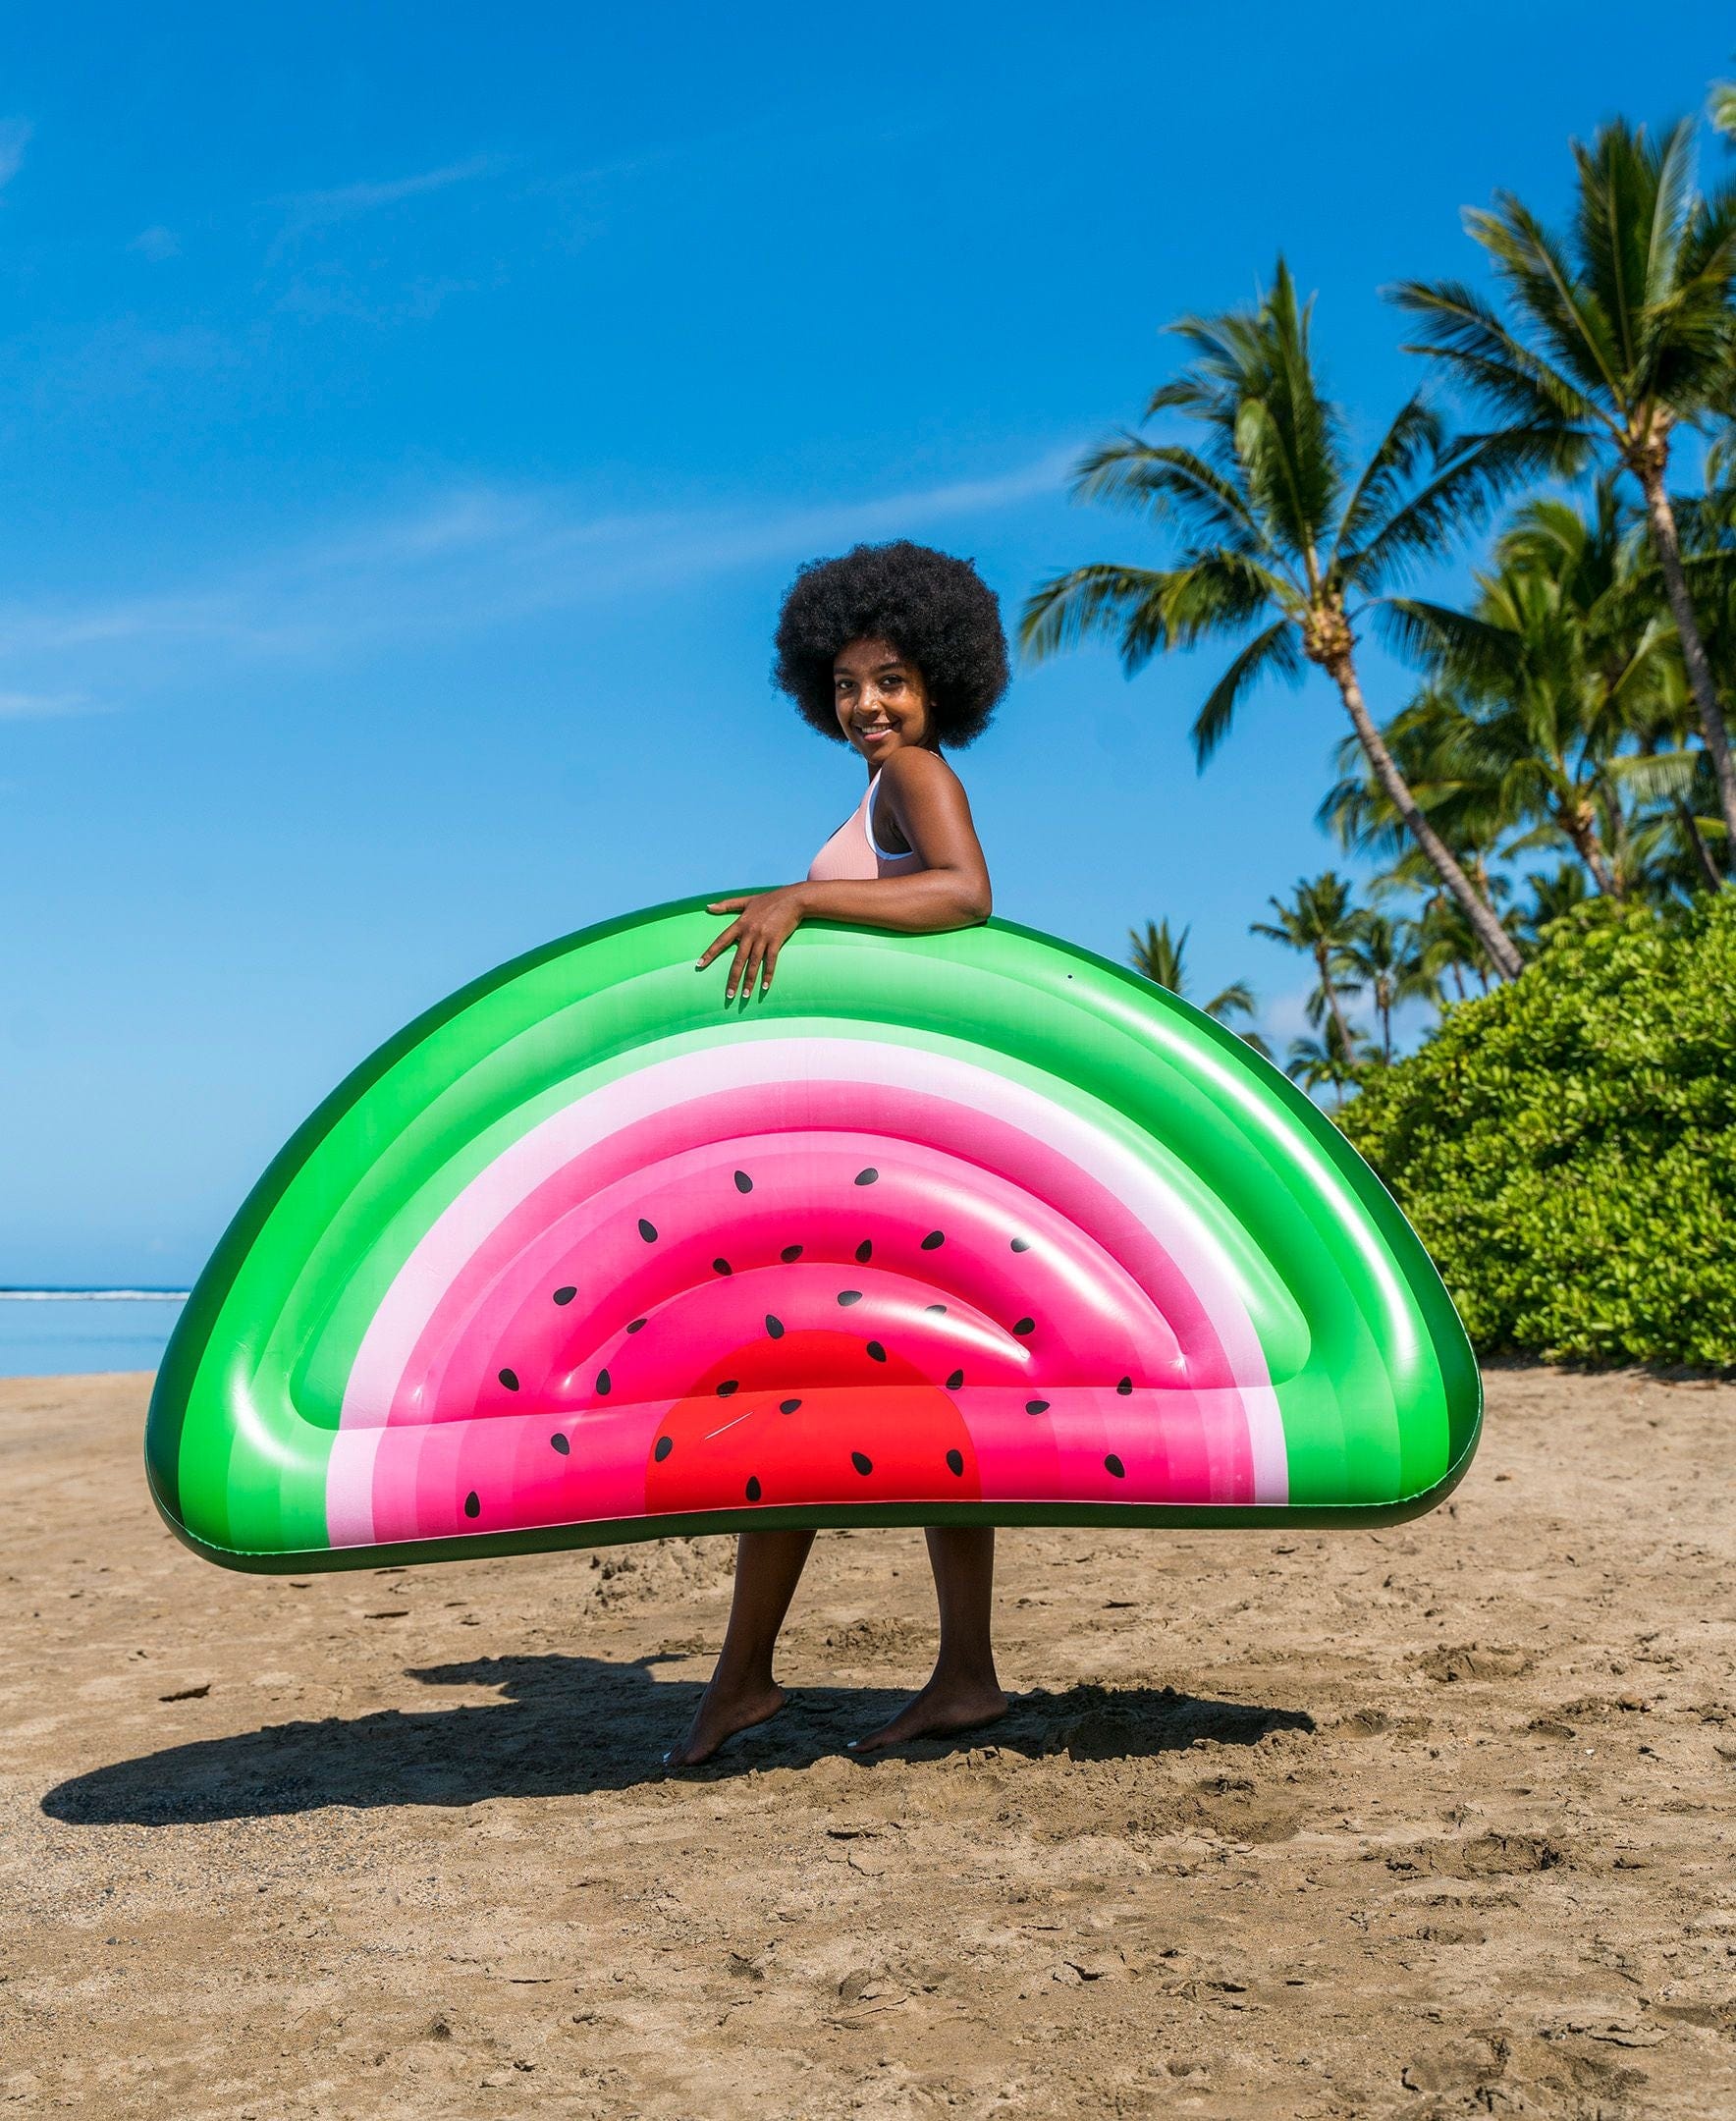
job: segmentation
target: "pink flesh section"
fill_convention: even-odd
[[[1248,1500],[1254,1492],[1246,1411],[1236,1387],[1194,1387],[1180,1343],[1133,1278],[1071,1224],[996,1176],[907,1142],[871,1186],[854,1179],[887,1145],[830,1133],[711,1145],[611,1188],[557,1221],[465,1317],[421,1383],[432,1420],[396,1422],[379,1438],[369,1468],[376,1541],[485,1527],[461,1515],[465,1494],[477,1494],[494,1528],[637,1515],[643,1508],[643,1469],[658,1421],[720,1352],[767,1338],[769,1316],[790,1332],[846,1328],[894,1348],[937,1387],[960,1370],[971,1383],[953,1390],[983,1468],[986,1495],[1004,1499]],[[779,1254],[797,1230],[804,1254],[788,1264]],[[565,1305],[552,1298],[583,1275],[584,1286]],[[554,1426],[571,1441],[566,1455],[550,1447]],[[733,1253],[728,1274],[716,1268],[720,1240]],[[945,1242],[925,1254],[920,1239],[938,1227]],[[739,1194],[733,1173],[751,1171],[752,1192]],[[1105,1382],[1115,1371],[1129,1380],[1128,1394]]]
[[[960,1367],[971,1381],[951,1395],[966,1416],[988,1499],[1231,1502],[1274,1498],[1274,1437],[1281,1482],[1281,1431],[1255,1334],[1238,1303],[1227,1332],[1221,1260],[1172,1249],[1100,1180],[1035,1135],[971,1106],[887,1082],[752,1082],[647,1113],[526,1179],[443,1288],[434,1288],[387,1404],[348,1391],[327,1503],[333,1544],[346,1545],[642,1515],[646,1455],[662,1417],[717,1353],[765,1335],[769,1309],[788,1327],[839,1327],[841,1287],[864,1291],[857,1312],[937,1384]],[[567,1455],[550,1448],[553,1421],[572,1439]],[[938,1226],[947,1242],[930,1254],[918,1240]],[[488,1496],[476,1518],[461,1514],[468,1494]],[[785,1265],[780,1250],[799,1241],[802,1260]],[[1027,1316],[1038,1330],[1016,1337],[1010,1324]],[[1040,1417],[1024,1411],[1032,1397],[1051,1399]],[[866,1239],[877,1265],[854,1259]]]
[[[353,1359],[341,1412],[342,1426],[376,1424],[420,1367],[415,1344],[438,1306],[468,1303],[529,1238],[515,1217],[548,1180],[556,1191],[524,1219],[532,1225],[622,1175],[682,1149],[738,1135],[836,1126],[895,1139],[923,1140],[1010,1176],[1093,1233],[1145,1285],[1190,1345],[1221,1344],[1233,1382],[1267,1380],[1266,1362],[1234,1272],[1215,1240],[1171,1186],[1114,1138],[1112,1115],[1102,1125],[959,1057],[858,1039],[813,1036],[758,1040],[670,1056],[580,1095],[505,1148],[434,1221],[387,1290]]]

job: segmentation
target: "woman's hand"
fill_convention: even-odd
[[[752,897],[732,897],[710,903],[705,910],[712,913],[737,911],[737,918],[706,951],[695,966],[702,969],[733,943],[736,954],[727,981],[726,1005],[733,1002],[739,986],[744,999],[752,994],[756,979],[760,979],[760,994],[768,993],[780,949],[807,913],[804,886],[794,884]]]

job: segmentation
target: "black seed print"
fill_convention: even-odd
[[[854,1182],[859,1186],[871,1184],[877,1181],[879,1174],[877,1169],[870,1167],[863,1169],[857,1173]]]
[[[472,1490],[466,1496],[463,1506],[463,1510],[466,1517],[473,1520],[479,1516],[481,1507],[478,1494]]]
[[[607,1395],[611,1392],[612,1383],[609,1371],[606,1367],[597,1374],[596,1388],[600,1395]]]
[[[744,1195],[750,1192],[754,1186],[750,1176],[739,1169],[733,1172],[733,1181],[737,1191]]]
[[[871,1359],[884,1363],[887,1359],[887,1353],[883,1345],[876,1340],[871,1340],[866,1345],[866,1351]]]
[[[1118,1394],[1124,1396],[1130,1395],[1133,1388],[1130,1377],[1123,1377],[1117,1384],[1115,1388]]]
[[[1125,1477],[1125,1467],[1117,1455],[1112,1453],[1107,1455],[1104,1462],[1107,1470],[1115,1478],[1120,1479]]]
[[[928,1251],[936,1250],[945,1243],[944,1231],[937,1229],[928,1233],[921,1241],[921,1249]]]
[[[787,1263],[793,1262],[801,1256],[803,1248],[800,1244],[793,1244],[783,1249],[780,1256],[783,1261]]]
[[[946,1315],[948,1307],[943,1303],[935,1303],[925,1306],[925,1312],[940,1315]]]
[[[712,1262],[713,1270],[720,1275],[727,1276],[732,1273],[732,1265],[725,1259],[720,1257]]]
[[[873,1470],[872,1462],[866,1454],[860,1451],[851,1451],[851,1464],[858,1474],[864,1477],[869,1476]]]
[[[638,1230],[643,1240],[649,1243],[656,1241],[658,1234],[656,1227],[648,1220],[641,1218],[638,1222]]]
[[[799,1408],[803,1401],[798,1397],[784,1400],[780,1404],[780,1412],[786,1415],[791,1414]]]
[[[564,1434],[556,1433],[549,1438],[552,1448],[561,1455],[565,1456],[570,1454],[570,1441]]]
[[[772,1314],[766,1314],[765,1319],[765,1328],[769,1336],[775,1339],[782,1337],[785,1332],[785,1328],[781,1320]]]
[[[1011,1250],[1016,1254],[1022,1254],[1031,1248],[1029,1240],[1021,1237],[1016,1237],[1011,1240]]]
[[[738,1381],[728,1380],[720,1383],[717,1387],[718,1395],[722,1397],[732,1396],[738,1389]]]
[[[964,1469],[964,1462],[962,1454],[958,1449],[952,1448],[946,1453],[946,1463],[954,1476],[962,1477]]]
[[[947,1390],[956,1390],[963,1386],[964,1374],[961,1368],[953,1371],[947,1380]]]
[[[577,1293],[575,1285],[565,1285],[553,1292],[553,1301],[558,1305],[564,1306],[571,1302]]]
[[[626,1329],[627,1332],[635,1333],[644,1328],[648,1320],[642,1317],[629,1323]]]
[[[854,1256],[859,1263],[868,1263],[872,1253],[872,1241],[865,1239],[857,1246]]]
[[[1038,1415],[1048,1410],[1050,1402],[1043,1399],[1034,1399],[1026,1403],[1026,1413],[1032,1415]]]
[[[666,1435],[658,1439],[654,1448],[653,1456],[656,1462],[661,1463],[666,1460],[674,1448],[673,1440]]]
[[[750,1502],[757,1502],[761,1499],[762,1490],[759,1478],[750,1476],[746,1483],[745,1490],[745,1497]]]
[[[841,1307],[847,1307],[861,1301],[862,1291],[847,1289],[840,1292],[838,1300]]]
[[[515,1371],[509,1368],[504,1368],[498,1374],[500,1384],[509,1390],[515,1391],[519,1389],[519,1381]]]
[[[1014,1323],[1011,1331],[1016,1335],[1029,1335],[1034,1330],[1034,1320],[1028,1316]]]

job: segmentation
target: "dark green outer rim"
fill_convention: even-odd
[[[221,1564],[256,1573],[284,1573],[553,1550],[695,1533],[738,1532],[780,1524],[822,1527],[946,1523],[1126,1525],[1243,1528],[1265,1525],[1372,1526],[1402,1522],[1435,1506],[1460,1480],[1481,1437],[1484,1403],[1481,1372],[1473,1369],[1478,1400],[1463,1450],[1442,1480],[1417,1496],[1380,1505],[1224,1507],[1208,1509],[1177,1505],[898,1505],[883,1511],[732,1512],[612,1523],[574,1540],[572,1526],[359,1549],[352,1561],[344,1550],[320,1549],[268,1556],[214,1547],[190,1532],[180,1516],[180,1441],[194,1378],[234,1280],[274,1209],[315,1149],[341,1117],[425,1038],[496,989],[578,948],[669,916],[703,911],[724,897],[757,895],[776,887],[761,885],[714,891],[640,908],[567,934],[494,967],[430,1006],[369,1055],[321,1102],[279,1151],[230,1223],[185,1305],[158,1371],[145,1425],[144,1456],[151,1498],[167,1524],[190,1549]],[[1172,997],[1202,1035],[1260,1071],[1383,1228],[1416,1238],[1391,1193],[1339,1130],[1296,1085],[1218,1021]],[[1150,982],[1100,953],[1028,925],[994,916],[983,924],[1075,958],[1143,995]],[[811,919],[803,927],[846,931],[862,924]]]

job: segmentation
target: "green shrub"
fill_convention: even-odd
[[[1379,1073],[1341,1116],[1345,1131],[1393,1191],[1436,1260],[1475,1341],[1485,1351],[1525,1351],[1564,1360],[1736,1367],[1736,890],[1722,890],[1677,917],[1597,903],[1554,925],[1542,953],[1510,987],[1452,1008],[1421,1051]]]

